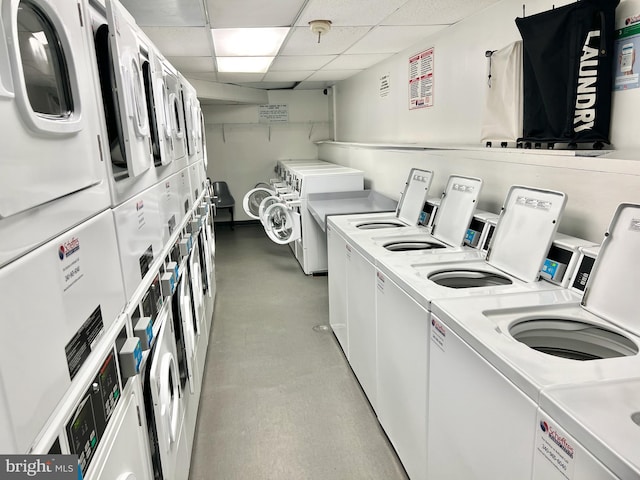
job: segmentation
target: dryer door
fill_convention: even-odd
[[[202,270],[200,262],[200,256],[199,252],[200,248],[199,236],[196,236],[189,258],[189,274],[191,281],[191,292],[193,305],[194,323],[197,335],[203,334],[204,330],[203,320],[204,316],[204,299],[202,281]]]
[[[174,155],[174,160],[184,159],[187,154],[185,134],[185,122],[179,80],[176,71],[168,64],[164,64],[165,85],[167,86],[167,116],[171,119],[170,123],[172,128],[171,133],[173,143]]]
[[[283,203],[275,203],[267,208],[264,215],[264,227],[267,234],[272,241],[278,244],[287,244],[301,238],[300,219],[300,214],[294,211]]]
[[[82,9],[77,2],[49,0],[27,1],[2,1],[0,19],[0,114],[3,123],[0,132],[0,218],[8,217],[99,183],[105,176],[99,143],[102,133],[96,100],[101,97],[95,88],[92,73],[92,54],[87,40]]]
[[[192,301],[190,285],[189,286],[190,275],[185,271],[181,282],[178,289],[180,314],[182,326],[181,326],[184,337],[184,343],[186,355],[188,376],[189,380],[189,387],[191,394],[195,393],[195,384],[196,378],[194,375],[195,359],[196,334],[192,309]]]
[[[150,135],[139,40],[138,36],[135,31],[135,21],[117,0],[106,0],[109,29],[109,38],[111,49],[114,79],[118,94],[118,103],[124,146],[125,161],[129,176],[137,176],[150,168],[152,157],[150,150]]]
[[[259,187],[261,188],[255,188],[251,190],[244,196],[243,201],[243,208],[245,212],[250,218],[255,219],[260,219],[260,205],[265,198],[272,196],[276,193],[270,189]]]

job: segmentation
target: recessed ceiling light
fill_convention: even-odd
[[[218,72],[227,73],[265,73],[268,69],[275,57],[217,57]]]
[[[256,57],[265,56],[276,56],[279,50],[290,29],[289,27],[279,27],[277,28],[240,28],[212,29],[214,48],[216,56],[225,56],[229,57],[238,56],[252,56]]]

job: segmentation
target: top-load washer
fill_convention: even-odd
[[[640,378],[596,381],[583,384],[547,388],[542,391],[535,444],[533,480],[575,479],[599,480],[603,479],[640,478],[640,458],[637,446],[640,441]]]
[[[526,291],[558,289],[557,285],[544,281],[536,281],[547,254],[566,200],[562,193],[517,186],[509,190],[492,242],[488,260],[463,258],[469,253],[427,254],[419,256],[420,264],[413,260],[379,263],[371,275],[375,284],[377,403],[378,418],[411,478],[427,478],[427,460],[424,453],[427,449],[427,409],[431,391],[424,380],[428,378],[431,346],[428,341],[430,303],[438,298],[471,296],[476,297]],[[469,288],[457,288],[430,280],[431,273],[456,270],[464,281],[469,277],[476,282],[487,278],[479,284],[468,282]],[[491,265],[494,257],[499,267]]]
[[[108,207],[108,188],[103,160],[104,154],[101,122],[96,101],[99,97],[92,78],[92,54],[89,43],[90,35],[86,26],[87,5],[85,1],[65,2],[43,0],[39,1],[3,1],[0,30],[0,97],[0,113],[4,121],[0,137],[3,148],[0,162],[0,266],[12,260]]]
[[[340,230],[344,235],[348,236],[355,232],[382,229],[400,229],[413,226],[417,224],[429,190],[433,176],[431,171],[412,168],[409,173],[406,183],[394,214],[386,213],[379,213],[337,216],[330,218],[334,223],[334,229]]]
[[[618,207],[596,260],[580,303],[575,294],[564,290],[532,292],[524,294],[435,300],[432,313],[429,382],[429,474],[437,478],[453,471],[457,477],[474,476],[501,478],[531,478],[535,433],[538,428],[536,417],[541,391],[550,386],[608,379],[635,378],[640,367],[640,331],[635,320],[635,297],[640,275],[636,267],[640,258],[640,206],[623,204]],[[489,424],[496,436],[508,435],[510,455],[501,457],[502,462],[492,462],[487,455],[496,450],[484,441],[483,434]],[[463,398],[474,398],[473,402],[463,406],[458,401]],[[454,433],[457,440],[455,444],[446,442]]]

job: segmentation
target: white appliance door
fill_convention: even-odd
[[[91,67],[92,57],[86,36],[81,5],[75,1],[44,0],[36,2],[13,1],[3,1],[0,23],[0,107],[2,153],[0,157],[0,218],[8,217],[96,184],[105,176],[98,140],[102,133],[95,100],[101,95],[95,89]]]
[[[179,287],[179,301],[180,313],[185,344],[188,376],[190,392],[193,394],[196,390],[194,373],[195,363],[194,365],[196,338],[196,334],[192,309],[192,299],[189,285],[190,277],[187,271],[185,271]]]
[[[191,292],[193,304],[194,322],[196,332],[199,336],[203,332],[204,304],[204,298],[202,282],[202,268],[200,262],[200,256],[199,252],[200,248],[198,235],[195,239],[189,259],[189,273],[191,284]]]
[[[275,192],[267,188],[259,187],[251,190],[244,195],[243,202],[243,208],[248,217],[254,219],[260,219],[260,205],[265,198],[275,195]]]
[[[283,203],[275,203],[268,207],[264,214],[264,227],[268,236],[274,243],[281,244],[287,244],[293,242],[301,237],[300,218],[300,214],[294,211]]]
[[[171,126],[166,114],[168,110],[168,97],[166,93],[166,87],[163,72],[162,61],[158,52],[150,52],[152,85],[153,91],[154,107],[154,111],[160,151],[161,164],[166,165],[172,162],[173,158],[173,152],[171,130]]]
[[[167,87],[167,107],[166,116],[170,118],[172,142],[173,142],[174,160],[186,158],[187,152],[185,134],[185,126],[184,113],[181,96],[179,80],[176,73],[169,64],[164,64],[164,70],[165,84]]]
[[[118,100],[127,168],[130,177],[136,177],[151,167],[152,156],[150,150],[149,124],[147,114],[147,107],[138,40],[138,36],[135,32],[135,21],[117,0],[106,0],[109,36],[116,87],[119,93]]]

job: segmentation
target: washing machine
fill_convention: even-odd
[[[117,243],[120,254],[120,263],[127,302],[132,297],[146,275],[150,275],[151,268],[164,248],[164,227],[160,207],[162,201],[157,187],[151,187],[111,210],[117,234]]]
[[[196,90],[180,72],[178,72],[178,77],[180,84],[181,99],[183,108],[183,115],[185,122],[185,137],[187,149],[187,153],[189,164],[198,160],[198,144],[201,136],[198,132],[200,123],[200,108]]]
[[[377,376],[376,279],[376,266],[384,255],[405,255],[417,248],[425,249],[432,252],[441,251],[463,252],[462,244],[475,208],[482,184],[480,179],[452,175],[449,179],[439,210],[440,216],[432,235],[424,232],[382,236],[378,243],[377,237],[370,239],[370,231],[355,233],[349,239],[350,250],[346,249],[347,311],[346,320],[348,344],[348,360],[374,410],[377,411]],[[480,258],[479,250],[469,249],[473,258]]]
[[[197,214],[192,217],[187,227],[192,239],[192,248],[188,260],[188,268],[190,280],[192,313],[193,317],[194,330],[196,335],[196,340],[195,349],[200,376],[204,371],[208,341],[207,322],[205,318],[206,311],[205,298],[207,294],[206,290],[208,286],[206,271],[206,263],[203,263],[203,255],[205,246],[202,225],[203,217]]]
[[[174,323],[171,313],[170,302],[165,302],[158,315],[157,324],[159,328],[154,345],[149,354],[144,365],[143,386],[146,419],[148,427],[154,478],[173,479],[188,479],[190,460],[190,448],[184,424],[185,414],[184,393],[181,388],[180,368],[174,330]]]
[[[113,219],[109,212],[103,212],[0,269],[0,285],[3,301],[3,334],[0,340],[0,396],[5,405],[8,428],[2,430],[2,451],[8,453],[25,453],[75,378],[89,361],[92,352],[101,342],[105,333],[115,321],[125,304],[125,299]]]
[[[607,380],[592,382],[577,386],[550,387],[542,391],[538,413],[533,464],[534,468],[533,479],[601,479],[640,478],[640,459],[636,446],[640,440],[639,416],[640,394],[640,378],[625,380]]]
[[[94,87],[88,31],[84,24],[87,13],[87,2],[61,2],[49,0],[34,2],[5,1],[2,5],[0,40],[3,46],[0,95],[2,99],[0,110],[4,122],[0,139],[4,147],[0,162],[0,267],[108,207],[108,189],[103,159],[104,155],[101,123],[96,100],[99,96]]]
[[[338,229],[344,236],[349,236],[353,233],[365,230],[392,229],[400,229],[417,225],[434,175],[431,171],[412,168],[410,172],[396,209],[395,214],[383,213],[348,215],[337,216],[333,217],[334,229]]]
[[[594,265],[581,301],[572,293],[566,290],[531,292],[522,294],[439,300],[434,301],[431,320],[429,365],[428,474],[437,479],[446,474],[462,478],[472,476],[499,478],[531,478],[538,424],[536,418],[542,391],[550,386],[603,380],[635,378],[640,367],[640,336],[635,320],[635,287],[640,279],[636,266],[640,258],[640,239],[638,221],[640,206],[623,204],[617,209]],[[494,448],[487,443],[484,433],[490,427],[495,436],[509,438],[509,455],[501,456],[501,462],[493,462]],[[460,403],[461,398],[474,398],[473,402]],[[451,443],[453,434],[458,442]]]
[[[546,281],[535,281],[547,254],[566,200],[564,194],[525,187],[512,187],[508,194],[494,235],[489,254],[501,259],[512,254],[513,267],[504,269],[508,277],[499,268],[486,270],[487,262],[480,257],[474,260],[456,259],[457,255],[466,256],[467,252],[419,257],[422,263],[416,264],[412,261],[379,263],[371,275],[375,284],[375,309],[377,334],[376,351],[378,418],[411,478],[427,478],[427,463],[424,453],[427,448],[427,412],[425,406],[429,404],[430,392],[424,379],[428,378],[428,367],[431,348],[428,341],[430,304],[435,298],[497,295],[514,292],[559,289],[559,286]],[[460,288],[430,281],[431,272],[448,272],[452,270],[465,271],[460,277],[475,280],[480,274],[489,276],[488,281],[473,288]],[[493,281],[493,274],[509,279],[502,284]],[[545,207],[527,206],[526,200],[538,202]],[[527,261],[523,253],[537,256]]]
[[[188,162],[187,145],[186,122],[184,115],[184,108],[182,98],[182,90],[178,71],[164,58],[162,63],[166,98],[165,104],[167,109],[165,113],[165,117],[170,128],[170,140],[172,147],[174,162],[177,162],[182,167],[186,166]]]

